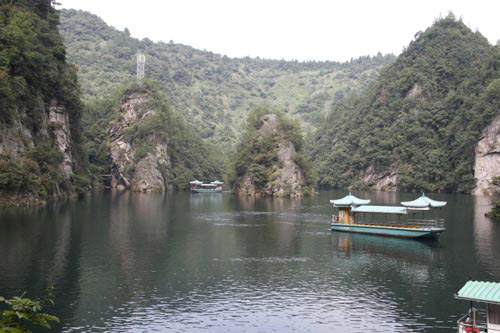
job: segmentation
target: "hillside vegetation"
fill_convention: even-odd
[[[339,187],[371,187],[417,191],[449,191],[470,192],[474,186],[474,149],[483,129],[500,111],[500,53],[498,47],[494,47],[478,32],[473,32],[460,20],[456,20],[451,13],[423,32],[416,33],[415,38],[394,63],[383,70],[380,77],[363,94],[350,96],[337,103],[311,145],[321,184]]]
[[[155,43],[147,39],[139,40],[131,37],[127,29],[119,31],[109,26],[98,17],[87,12],[72,10],[61,10],[61,28],[70,61],[78,66],[82,90],[86,100],[111,94],[120,86],[134,81],[136,70],[136,53],[140,50],[146,54],[146,77],[160,82],[160,89],[167,94],[174,109],[182,114],[204,139],[216,144],[227,152],[235,144],[248,112],[264,102],[268,103],[303,122],[305,129],[310,132],[319,124],[330,109],[333,101],[354,91],[361,91],[371,81],[377,78],[379,69],[394,59],[392,55],[359,58],[347,63],[331,62],[301,62],[244,58],[235,59],[171,42]]]

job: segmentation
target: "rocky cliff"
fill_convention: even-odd
[[[58,197],[70,194],[74,189],[72,185],[76,161],[73,156],[73,143],[71,135],[69,116],[66,108],[53,98],[48,106],[40,105],[40,110],[36,111],[41,115],[35,131],[26,125],[26,113],[22,112],[12,116],[9,123],[0,123],[0,155],[3,159],[0,163],[0,195],[2,204],[14,205],[34,203],[43,203],[47,197]]]
[[[53,98],[48,109],[48,114],[47,112],[48,119],[49,131],[56,147],[62,155],[62,162],[59,166],[63,177],[69,179],[73,174],[73,166],[74,162],[73,158],[70,126],[68,113],[65,107],[59,103],[57,99]]]
[[[164,191],[169,187],[169,177],[170,161],[167,141],[162,137],[157,137],[154,131],[140,134],[140,140],[134,140],[131,134],[136,128],[140,131],[140,127],[157,120],[159,111],[154,109],[150,103],[150,98],[147,94],[137,93],[123,97],[119,111],[119,119],[109,130],[112,180],[111,187],[121,190],[128,189],[141,192]]]
[[[500,175],[500,115],[499,115],[483,130],[481,139],[480,139],[475,148],[475,155],[474,176],[477,180],[476,187],[474,190],[474,194],[492,194],[492,188],[493,190],[492,182],[493,178]]]
[[[237,194],[255,196],[275,196],[279,197],[286,196],[303,196],[312,192],[312,186],[309,167],[301,150],[302,146],[296,147],[293,136],[301,135],[292,131],[289,123],[284,125],[285,120],[280,115],[273,113],[259,115],[250,130],[251,134],[244,136],[242,140],[247,142],[241,143],[235,165],[237,179],[233,187]]]
[[[366,171],[365,175],[363,179],[365,185],[371,189],[378,191],[397,191],[397,176],[396,167],[394,166],[383,172],[376,172],[371,165]]]
[[[0,1],[0,12],[2,16],[0,23],[0,48],[1,52],[0,77],[0,204],[20,204],[34,202],[43,202],[49,198],[69,196],[86,192],[89,188],[87,162],[83,147],[80,122],[82,106],[76,74],[76,67],[66,62],[64,45],[57,28],[59,21],[58,11],[53,6],[53,2],[23,1]]]

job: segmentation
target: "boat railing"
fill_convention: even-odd
[[[458,333],[467,333],[465,332],[479,333],[488,332],[488,333],[492,332],[496,333],[500,331],[499,329],[492,328],[488,328],[486,324],[483,323],[474,325],[470,319],[470,313],[467,313],[457,320],[458,329]]]
[[[407,219],[407,224],[424,227],[444,228],[445,226],[445,220],[440,218],[436,218],[438,219]]]
[[[355,224],[371,224],[393,226],[397,226],[406,227],[413,226],[427,228],[445,228],[445,223],[444,219],[409,219],[394,221],[395,220],[375,219],[368,219],[366,220],[359,220],[355,221]]]

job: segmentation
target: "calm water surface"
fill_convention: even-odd
[[[313,198],[300,199],[238,199],[229,194],[157,194],[103,193],[82,201],[51,205],[43,208],[0,210],[0,295],[13,296],[27,290],[30,297],[41,296],[47,286],[53,284],[56,289],[56,307],[50,310],[62,319],[61,329],[65,332],[149,332],[154,331],[189,332],[452,332],[457,318],[468,308],[466,303],[454,300],[453,295],[469,279],[500,281],[500,226],[485,218],[484,213],[490,209],[487,198],[464,195],[433,195],[435,199],[449,201],[443,212],[448,230],[438,241],[426,242],[330,232],[328,226],[332,209],[328,200],[346,195],[343,191],[323,191]],[[400,193],[358,193],[361,197],[371,198],[376,203],[396,204],[401,200],[412,200],[416,195]]]

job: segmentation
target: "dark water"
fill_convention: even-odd
[[[40,296],[49,284],[56,287],[56,307],[49,310],[62,318],[62,330],[66,332],[140,332],[160,331],[183,332],[376,332],[451,332],[459,315],[465,311],[468,305],[452,297],[468,279],[500,281],[500,226],[483,217],[489,207],[487,198],[462,195],[433,195],[435,199],[449,201],[443,212],[448,231],[436,242],[427,242],[328,232],[328,223],[332,209],[328,202],[346,193],[330,191],[305,199],[238,199],[229,194],[204,195],[184,193],[160,195],[120,194],[103,193],[82,201],[53,205],[43,208],[6,210],[0,211],[0,296],[14,296],[26,290],[31,297]],[[415,198],[412,194],[355,193],[381,203],[394,203]]]

